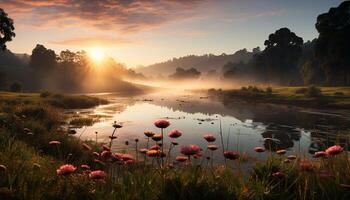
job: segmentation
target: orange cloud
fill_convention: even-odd
[[[0,0],[0,4],[10,16],[14,18],[16,23],[23,25],[31,25],[37,27],[60,27],[62,28],[76,26],[83,26],[97,29],[108,30],[116,30],[124,32],[133,32],[156,27],[171,21],[193,17],[193,8],[206,0],[10,0]]]
[[[115,38],[103,37],[87,37],[83,38],[76,38],[58,41],[50,41],[51,44],[54,44],[68,46],[88,47],[95,46],[113,46],[117,45],[134,44],[135,42],[136,41],[131,41],[124,39]]]

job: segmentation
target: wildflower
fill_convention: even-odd
[[[291,160],[290,159],[286,159],[282,162],[285,163],[286,163],[286,164],[291,162]]]
[[[58,145],[62,143],[58,141],[53,140],[55,141],[50,141],[49,144],[52,145]]]
[[[218,146],[213,144],[209,144],[207,147],[209,150],[214,151],[218,149]]]
[[[34,135],[34,133],[32,132],[28,132],[25,134],[30,135]]]
[[[8,168],[4,165],[0,165],[0,171],[6,171],[7,169]]]
[[[159,128],[163,128],[161,129],[166,128],[170,125],[170,122],[165,120],[158,120],[154,122],[154,125]]]
[[[312,163],[305,161],[303,161],[299,163],[299,166],[302,171],[309,171],[309,172],[314,170],[315,168],[314,164],[313,166]]]
[[[204,139],[208,142],[213,142],[217,139],[211,134],[206,134],[205,136],[204,134]]]
[[[129,154],[123,154],[121,157],[123,161],[125,161],[134,160],[133,156]]]
[[[174,167],[175,166],[171,163],[168,163],[167,166],[168,169],[173,169]]]
[[[112,153],[109,151],[103,150],[105,151],[102,151],[100,155],[101,155],[101,157],[107,158],[107,157],[111,156]]]
[[[275,152],[279,155],[283,155],[286,154],[286,150],[278,150]]]
[[[94,170],[96,171],[92,171],[89,175],[89,178],[95,180],[104,179],[107,175],[104,171],[100,170]]]
[[[148,149],[144,148],[143,148],[139,150],[140,153],[145,154],[147,153]]]
[[[192,144],[191,144],[187,146],[182,146],[180,150],[181,153],[188,156],[192,155],[197,154],[200,150],[199,146]]]
[[[84,149],[90,151],[92,149],[88,144],[84,143],[83,142],[82,146]]]
[[[282,172],[274,172],[276,173],[272,173],[273,178],[274,177],[281,178],[286,176],[286,174]]]
[[[175,146],[178,145],[178,142],[174,141],[170,142],[173,143],[171,144]]]
[[[75,168],[74,166],[69,164],[67,164],[60,166],[56,171],[57,175],[67,175],[74,172],[76,170],[76,166]]]
[[[150,131],[145,131],[144,134],[148,137],[152,137],[156,134]]]
[[[112,126],[116,129],[121,128],[122,128],[122,125],[116,123],[116,122],[115,120]]]
[[[124,165],[129,165],[134,163],[134,160],[126,160],[125,162],[124,160]]]
[[[154,141],[158,141],[162,140],[162,135],[160,134],[156,134],[152,136],[152,138]]]
[[[146,155],[150,157],[155,157],[159,155],[159,151],[157,150],[150,150],[146,152]]]
[[[254,150],[256,152],[261,153],[266,151],[267,150],[263,147],[255,147]]]
[[[171,138],[177,138],[181,136],[183,134],[181,132],[175,129],[171,131],[168,133],[168,136]]]
[[[233,151],[227,150],[228,151],[224,151],[224,157],[231,160],[235,160],[239,158],[239,153]]]
[[[160,146],[158,145],[153,145],[153,146],[148,149],[151,150],[159,150],[160,148]]]
[[[332,146],[326,149],[325,152],[330,155],[335,155],[340,153],[344,150],[343,149],[342,147],[338,145],[333,145],[335,146]]]
[[[33,167],[37,169],[40,169],[41,167],[41,165],[37,163],[33,163]]]
[[[93,152],[93,154],[94,156],[99,157],[101,155],[97,152]]]
[[[85,164],[84,164],[80,166],[82,169],[89,170],[90,168],[91,167]]]
[[[197,159],[203,156],[202,155],[201,153],[196,153],[198,154],[194,154],[193,157],[193,158]]]
[[[110,147],[106,145],[102,145],[103,150],[107,151],[111,151]]]
[[[324,151],[317,151],[319,152],[315,152],[314,155],[315,158],[326,157],[327,155],[328,154]]]
[[[188,160],[188,157],[186,156],[176,156],[176,161],[180,162],[184,162]]]
[[[104,165],[106,164],[102,161],[97,159],[94,159],[93,162],[103,165]]]
[[[25,128],[22,130],[26,133],[31,132],[31,129],[27,128]]]
[[[297,157],[294,155],[290,155],[286,157],[288,158],[287,159],[291,160],[295,160]]]

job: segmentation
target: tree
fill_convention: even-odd
[[[178,67],[177,69],[176,67],[176,72],[173,74],[169,76],[169,78],[174,79],[180,80],[183,79],[196,79],[200,77],[201,73],[197,69],[193,68],[187,69],[187,70],[180,67]]]
[[[254,65],[256,69],[261,76],[262,80],[266,82],[275,82],[284,85],[288,85],[295,84],[300,81],[300,75],[297,68],[298,61],[302,53],[303,39],[292,32],[287,28],[281,28],[274,33],[270,34],[267,40],[264,42],[265,48],[262,52],[255,57]]]
[[[51,70],[56,66],[56,55],[54,51],[50,49],[45,48],[45,46],[39,44],[38,43],[34,49],[33,48],[32,54],[30,57],[30,66],[38,72],[41,73],[46,73]]]
[[[6,42],[12,41],[12,38],[15,37],[13,21],[12,19],[8,17],[8,14],[4,12],[4,10],[0,8],[0,50],[4,51],[6,48]]]
[[[328,13],[321,14],[317,17],[316,28],[319,34],[315,47],[315,54],[316,58],[320,61],[322,69],[325,71],[327,83],[330,85],[350,85],[350,16],[350,1],[345,1],[336,8],[331,8]]]
[[[9,91],[10,90],[12,92],[21,92],[22,88],[22,86],[20,82],[16,81],[14,82],[10,85]]]

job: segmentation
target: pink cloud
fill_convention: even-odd
[[[84,37],[82,38],[74,38],[65,40],[55,41],[50,41],[49,43],[58,45],[71,46],[87,47],[96,46],[110,46],[130,44],[134,44],[136,42],[120,38],[102,37]]]
[[[88,27],[103,30],[117,30],[123,32],[135,32],[160,26],[168,22],[190,18],[194,16],[194,8],[207,1],[195,0],[10,0],[0,0],[0,5],[10,16],[14,18],[16,24],[27,26],[40,27],[53,27],[66,28],[80,26]]]

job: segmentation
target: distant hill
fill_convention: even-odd
[[[246,50],[247,49],[243,49],[238,51],[233,54],[223,54],[219,55],[207,54],[199,56],[195,55],[191,55],[178,58],[174,58],[170,60],[163,62],[143,67],[137,68],[136,71],[145,75],[146,76],[150,76],[154,77],[161,76],[168,76],[176,71],[176,68],[180,67],[186,69],[195,68],[203,74],[205,74],[212,70],[216,70],[217,72],[221,72],[223,66],[230,61],[233,62],[239,62],[241,61],[246,62],[250,60],[255,53],[259,51],[258,49],[254,49],[254,53]]]

